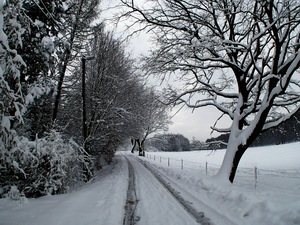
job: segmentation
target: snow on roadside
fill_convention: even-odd
[[[105,167],[92,183],[83,186],[77,190],[71,193],[53,196],[48,196],[35,199],[28,199],[24,202],[13,201],[9,199],[0,199],[0,225],[66,225],[70,224],[75,225],[115,224],[123,224],[124,208],[126,197],[128,172],[127,165],[123,157],[117,156],[115,159],[113,164]]]
[[[217,172],[217,166],[221,164],[224,151],[219,151],[213,152],[209,151],[191,152],[158,152],[148,153],[148,158],[143,159],[152,164],[169,179],[171,183],[185,198],[204,211],[212,220],[217,225],[222,224],[222,216],[217,216],[220,214],[233,220],[236,224],[283,225],[300,225],[300,142],[291,144],[265,147],[253,148],[249,149],[243,157],[240,164],[241,170],[237,175],[235,184],[225,183],[220,183],[211,175]],[[253,168],[258,167],[258,177],[256,189],[254,183],[254,177]],[[209,175],[205,175],[205,169],[202,169],[207,161],[212,170],[208,170]],[[183,159],[183,170],[180,166]],[[169,166],[166,158],[169,158]],[[193,162],[189,166],[187,162]],[[157,157],[154,162],[154,155]],[[250,169],[250,174],[246,171]]]
[[[150,153],[152,158],[141,157],[166,176],[166,180],[176,189],[185,200],[193,203],[193,207],[202,211],[217,225],[232,225],[236,224],[251,225],[293,225],[300,224],[300,142],[291,144],[250,149],[244,156],[240,165],[242,170],[238,172],[235,184],[217,182],[212,175],[216,172],[218,167],[222,161],[223,151],[209,152],[211,151],[174,153],[156,152]],[[117,154],[113,164],[100,171],[100,175],[91,183],[87,184],[68,194],[44,197],[37,199],[29,199],[21,203],[7,199],[0,199],[0,225],[69,225],[83,225],[108,224],[117,225],[122,224],[128,183],[128,168],[124,157]],[[258,181],[255,189],[253,170],[254,165],[258,168]],[[151,216],[151,209],[145,207],[146,212],[141,212],[141,216],[148,212]],[[208,175],[205,174],[205,165],[208,161]],[[171,159],[169,168],[165,158]],[[184,166],[181,170],[181,159],[183,159]],[[156,154],[156,161],[152,160]],[[225,224],[224,216],[227,220]]]

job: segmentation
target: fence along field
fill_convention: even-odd
[[[239,166],[235,180],[234,184],[255,188],[261,188],[265,189],[269,186],[272,186],[273,189],[294,188],[295,183],[299,182],[300,178],[300,157],[299,160],[299,168],[291,169],[273,169],[275,170],[260,168],[258,166],[248,167]],[[183,159],[184,158],[179,159],[180,156],[175,152],[164,153],[158,152],[147,152],[146,157],[151,163],[155,163],[156,165],[171,169],[176,171],[181,170],[189,173],[193,173],[195,176],[206,175],[210,176],[216,174],[220,168],[221,164],[210,163],[205,160],[206,159],[195,156],[195,161],[191,161]],[[170,157],[166,157],[166,155],[170,155]],[[270,160],[272,160],[270,155]],[[159,155],[163,154],[164,156]]]

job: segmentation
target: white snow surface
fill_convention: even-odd
[[[251,225],[300,225],[300,142],[290,144],[265,147],[250,148],[242,158],[234,184],[219,182],[213,175],[217,173],[224,156],[224,150],[215,151],[181,152],[148,152],[146,157],[139,157],[154,168],[186,201],[191,202],[192,206],[203,213],[216,225],[232,225],[236,224]],[[128,152],[118,152],[113,163],[101,170],[95,180],[74,189],[71,193],[53,196],[48,196],[36,199],[23,199],[16,201],[9,199],[0,199],[0,225],[102,225],[114,225],[123,224],[124,208],[128,184],[128,169],[127,162],[123,155],[132,155]],[[136,224],[146,225],[148,224],[165,225],[197,224],[166,191],[149,172],[137,161],[129,157],[136,173],[136,188],[138,203],[135,214],[139,219]],[[257,180],[255,181],[255,168],[257,168]]]

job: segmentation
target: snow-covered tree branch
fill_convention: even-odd
[[[237,0],[225,1],[202,1],[198,0],[188,1],[167,0],[149,1],[141,5],[137,1],[121,0],[128,11],[124,16],[129,16],[136,22],[141,23],[155,38],[157,48],[153,50],[151,55],[145,59],[145,67],[151,74],[180,76],[183,84],[179,90],[171,89],[166,97],[168,102],[179,104],[183,103],[192,108],[197,108],[212,105],[230,118],[232,122],[226,156],[218,175],[233,182],[238,164],[243,154],[260,133],[283,122],[299,110],[300,102],[299,76],[300,56],[300,20],[299,16],[300,8],[299,1],[294,0],[284,1],[279,0],[263,1],[241,1]]]

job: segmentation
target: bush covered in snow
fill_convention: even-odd
[[[1,152],[0,157],[1,172],[0,179],[0,183],[2,187],[2,192],[0,195],[2,197],[8,196],[12,187],[16,186],[20,194],[24,194],[28,197],[37,197],[49,194],[63,193],[75,182],[82,178],[82,173],[86,156],[79,147],[73,141],[65,142],[57,131],[52,131],[45,137],[34,141],[30,141],[26,138],[20,138],[15,137],[14,146],[11,151]]]
[[[52,130],[42,138],[38,138],[29,140],[25,137],[25,133],[21,132],[24,125],[24,115],[27,111],[29,106],[38,98],[50,92],[51,88],[43,79],[37,79],[33,82],[29,82],[29,78],[23,75],[28,67],[20,52],[24,46],[23,36],[26,29],[30,33],[28,26],[29,22],[22,5],[22,1],[14,1],[10,2],[0,1],[0,197],[10,196],[16,199],[24,194],[30,197],[35,197],[49,194],[64,192],[74,182],[79,178],[83,165],[84,160],[83,153],[77,145],[72,142],[64,142],[60,134]]]

